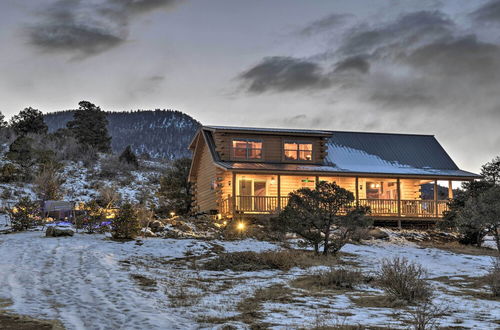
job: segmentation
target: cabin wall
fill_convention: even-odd
[[[326,151],[325,140],[320,137],[307,137],[293,136],[267,135],[226,133],[220,132],[215,132],[214,135],[216,150],[219,154],[221,160],[228,161],[234,160],[232,157],[232,143],[233,139],[242,138],[255,139],[262,140],[263,144],[263,152],[262,159],[254,160],[260,162],[285,162],[283,155],[283,145],[284,141],[288,141],[311,142],[313,145],[313,160],[308,162],[303,160],[302,163],[313,164],[320,164],[326,156]],[[236,160],[241,161],[241,159]]]
[[[215,187],[216,173],[216,167],[213,162],[208,148],[205,142],[201,140],[197,152],[201,153],[199,160],[195,166],[197,166],[194,182],[194,206],[198,212],[207,212],[213,209],[217,209],[217,195]]]

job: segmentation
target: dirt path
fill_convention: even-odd
[[[122,243],[112,242],[93,236],[77,234],[74,238],[45,238],[41,232],[24,233],[4,235],[0,238],[0,297],[10,299],[14,304],[9,308],[17,313],[37,317],[60,320],[69,329],[132,329],[183,328],[186,323],[183,318],[170,315],[164,297],[154,292],[145,292],[139,289],[130,278],[130,273],[123,270],[119,261],[137,253],[140,255],[149,252],[144,248],[135,248],[134,242]]]

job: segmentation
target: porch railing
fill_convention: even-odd
[[[401,200],[401,201],[389,199],[360,199],[356,202],[361,206],[365,206],[370,207],[372,216],[389,217],[411,217],[434,218],[442,217],[444,211],[448,210],[448,200]],[[268,214],[277,213],[288,204],[288,196],[282,196],[278,198],[277,196],[240,196],[230,197],[223,199],[220,205],[221,213],[225,214],[229,214],[235,211],[235,213],[259,213]]]

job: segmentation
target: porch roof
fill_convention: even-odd
[[[371,168],[343,169],[335,166],[321,165],[288,164],[280,163],[267,163],[245,162],[235,162],[217,161],[218,165],[228,170],[241,171],[277,172],[304,173],[313,173],[319,175],[347,175],[345,174],[367,175],[371,176],[378,175],[417,177],[423,176],[431,178],[445,178],[468,179],[472,179],[480,177],[473,173],[461,170],[431,169],[422,169],[405,167],[397,168]]]

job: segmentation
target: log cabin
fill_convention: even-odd
[[[224,218],[243,216],[271,215],[279,212],[287,203],[289,193],[303,187],[314,189],[317,182],[323,181],[334,182],[353,193],[356,205],[369,206],[373,219],[395,221],[401,226],[401,221],[435,221],[442,217],[453,194],[452,181],[470,181],[481,177],[476,174],[460,170],[433,135],[355,132],[316,130],[213,126],[203,126],[198,130],[189,147],[193,154],[189,177],[194,193],[193,207],[196,213],[205,213]],[[431,197],[423,196],[423,185],[431,186]],[[444,181],[447,193],[443,198],[438,185]]]

